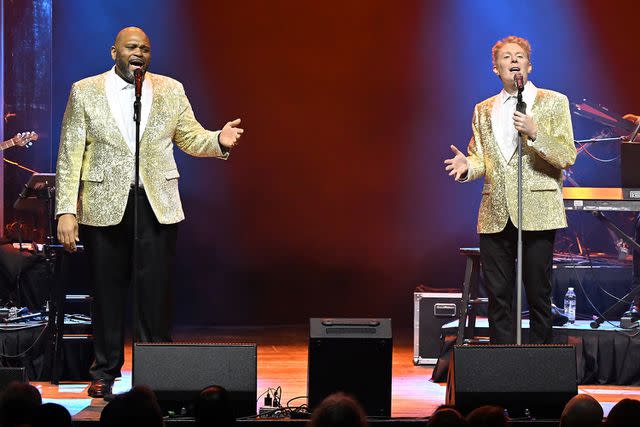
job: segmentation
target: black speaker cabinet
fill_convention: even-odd
[[[538,418],[559,418],[566,403],[577,394],[577,380],[575,348],[568,345],[481,345],[477,346],[455,346],[450,364],[446,396],[446,404],[453,404],[464,413],[482,405],[498,405],[507,409],[512,417],[521,416],[527,412]]]
[[[311,411],[328,395],[340,391],[354,396],[362,405],[367,415],[372,416],[391,417],[392,343],[391,319],[365,319],[311,318],[308,359],[308,403]]]
[[[255,344],[170,343],[159,344],[145,343],[135,343],[133,354],[133,372],[132,379],[133,385],[146,385],[154,390],[163,409],[174,410],[187,409],[202,389],[212,385],[222,386],[228,391],[233,404],[236,417],[256,415],[257,379],[257,348]]]
[[[27,382],[26,368],[22,367],[0,367],[0,393],[2,393],[7,386],[12,382],[16,381],[21,382]]]

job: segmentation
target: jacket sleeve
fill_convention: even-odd
[[[564,169],[574,164],[577,154],[574,141],[569,103],[567,96],[561,95],[556,97],[550,113],[551,119],[545,123],[538,123],[537,137],[535,141],[528,141],[528,145],[535,150],[537,154],[553,166],[559,169]]]
[[[76,83],[72,87],[62,122],[60,142],[56,170],[56,204],[55,213],[56,217],[64,213],[77,214],[77,207],[80,176],[86,140],[86,125],[84,109],[80,95],[80,90]]]
[[[478,105],[475,106],[472,122],[472,128],[473,134],[468,146],[468,154],[467,158],[469,167],[466,177],[459,182],[469,182],[481,178],[485,173],[485,169],[484,156],[482,144],[482,138],[479,131],[478,116]]]
[[[180,84],[178,97],[179,101],[179,118],[173,138],[176,144],[181,150],[190,155],[200,157],[215,157],[227,160],[229,156],[229,152],[222,149],[218,141],[220,131],[211,131],[204,129],[196,119],[188,99],[184,91],[182,84]]]

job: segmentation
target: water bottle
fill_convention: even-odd
[[[576,308],[576,295],[573,287],[569,287],[565,296],[564,301],[564,313],[567,317],[570,324],[575,324]]]

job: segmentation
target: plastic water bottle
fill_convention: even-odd
[[[569,287],[565,296],[564,301],[564,313],[567,317],[570,324],[575,324],[576,308],[576,295],[573,287]]]

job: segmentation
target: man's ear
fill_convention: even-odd
[[[498,71],[496,66],[494,64],[493,69],[494,74],[499,75],[499,71]]]
[[[116,48],[114,44],[111,48],[111,56],[114,61],[115,61],[116,57]]]

